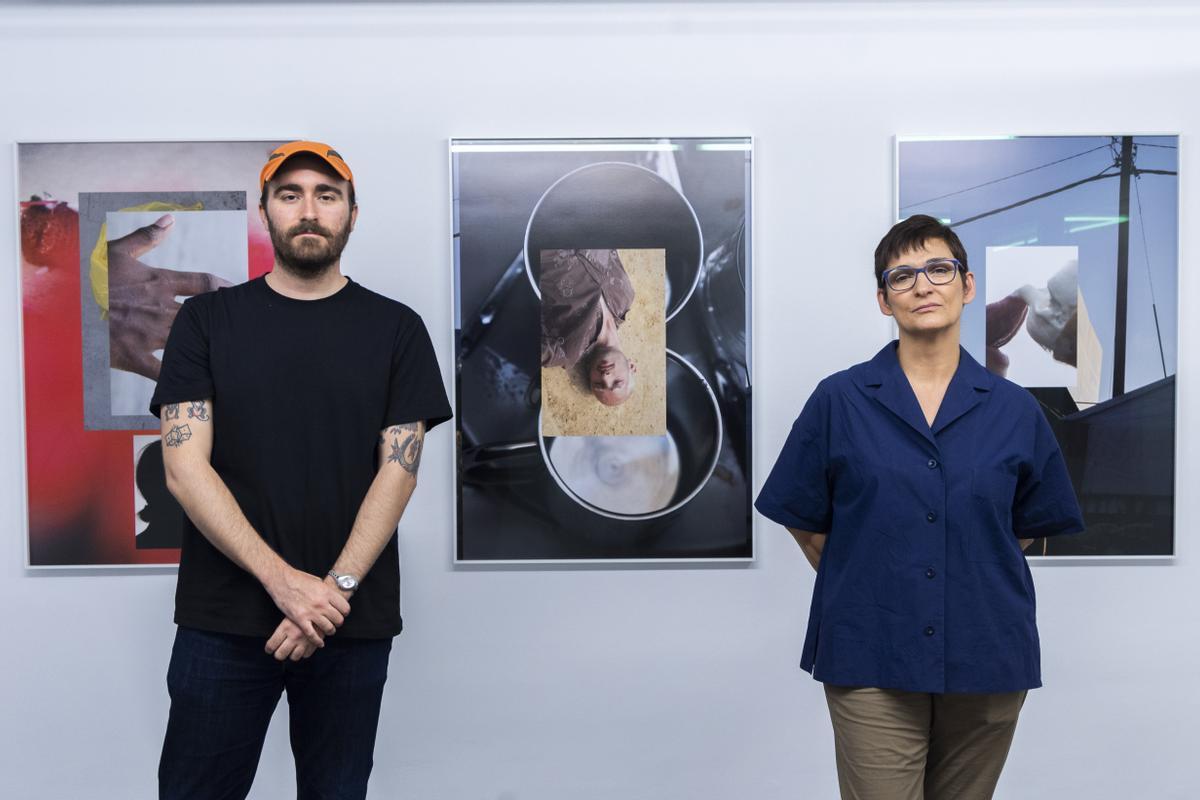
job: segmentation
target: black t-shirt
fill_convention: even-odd
[[[324,577],[341,551],[376,471],[379,434],[385,427],[424,419],[429,429],[450,418],[451,413],[430,339],[421,318],[406,306],[350,282],[328,298],[306,301],[280,296],[261,278],[187,299],[173,322],[150,412],[157,417],[163,404],[213,398],[213,466],[256,531],[290,566]],[[176,597],[175,623],[205,630],[268,637],[284,617],[259,582],[220,552],[185,518]],[[394,535],[350,602],[352,609],[338,636],[385,639],[401,632],[398,546]]]

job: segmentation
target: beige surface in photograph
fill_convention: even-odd
[[[623,352],[636,363],[638,369],[633,392],[626,402],[618,406],[604,406],[590,392],[580,368],[566,369],[554,367],[541,369],[542,393],[542,428],[544,436],[659,436],[666,432],[665,251],[661,249],[618,250],[618,255],[634,288],[635,298],[618,334]]]
[[[1077,384],[1073,387],[1068,387],[1076,404],[1085,407],[1097,404],[1100,400],[1101,371],[1103,364],[1103,348],[1092,324],[1081,292],[1079,291],[1077,305],[1078,310],[1077,325]]]

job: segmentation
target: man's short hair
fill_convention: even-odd
[[[875,251],[875,275],[878,288],[884,289],[883,273],[891,261],[904,253],[922,248],[931,239],[941,240],[948,246],[954,258],[960,262],[964,271],[969,270],[966,252],[960,240],[953,230],[936,218],[926,215],[914,215],[893,226],[881,240]]]

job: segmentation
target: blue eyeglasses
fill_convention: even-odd
[[[883,282],[894,292],[903,292],[912,289],[915,285],[919,274],[924,273],[931,284],[942,285],[950,283],[954,280],[958,272],[965,269],[959,260],[952,258],[948,259],[933,259],[928,261],[921,267],[917,267],[904,265],[891,268],[882,273]]]

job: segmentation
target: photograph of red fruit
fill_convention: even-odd
[[[18,177],[27,511],[27,566],[32,567],[90,567],[176,564],[177,517],[150,487],[161,485],[161,461],[146,457],[143,437],[158,430],[147,409],[112,404],[113,386],[154,381],[164,332],[183,298],[265,273],[272,264],[270,239],[258,218],[258,171],[277,141],[196,142],[18,143]],[[164,230],[163,219],[211,211],[241,244],[233,275],[229,273],[228,241],[222,253],[179,253],[179,245],[163,243],[164,254],[173,254],[180,264],[169,264],[134,241],[138,230],[107,229],[108,217],[149,222],[144,226]],[[156,300],[148,294],[156,286],[172,294]],[[194,265],[219,263],[224,269],[198,271]],[[186,239],[183,226],[174,238]],[[230,222],[232,212],[244,222]]]

